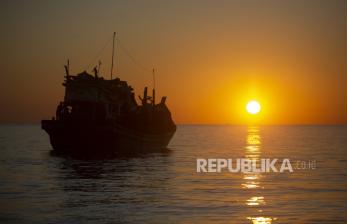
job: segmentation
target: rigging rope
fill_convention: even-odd
[[[98,59],[97,59],[105,49],[110,43],[113,37],[112,35],[106,42],[104,46],[101,49],[96,55],[96,56],[92,58],[92,61],[91,59],[89,63],[86,67],[86,70],[90,69],[92,64],[96,62],[96,60],[100,60]]]
[[[117,44],[118,42],[119,48],[138,68],[139,69],[144,72],[148,73],[152,73],[152,69],[150,69],[145,66],[136,60],[129,51],[121,42],[117,36],[116,39]],[[106,47],[112,42],[113,36],[113,34],[106,42],[99,52],[92,58],[85,68],[87,70],[91,69],[91,67],[98,59],[99,61],[99,56],[103,53]],[[116,63],[117,65],[117,62]]]
[[[143,69],[141,70],[147,72],[152,73],[152,69],[150,69],[146,67],[142,64],[137,61],[124,46],[120,41],[118,38],[116,40],[120,47],[120,48],[123,52],[124,53],[129,57],[134,64],[138,66],[138,68]]]

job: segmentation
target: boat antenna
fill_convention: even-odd
[[[156,87],[155,73],[155,69],[153,67],[152,71],[153,81],[153,89],[157,88]]]
[[[69,71],[70,65],[69,58],[67,61],[67,65],[64,65],[67,79],[69,78],[69,73],[70,75]]]
[[[111,81],[113,77],[113,68],[114,56],[114,52],[115,42],[116,32],[114,32],[113,35],[113,40],[112,55],[111,70]]]
[[[98,66],[98,73],[100,73],[101,64],[102,64],[100,60],[99,59]]]
[[[154,107],[155,105],[155,89],[156,85],[155,74],[155,70],[154,67],[152,71],[153,79],[153,86],[152,95],[152,99],[153,101],[152,102]]]

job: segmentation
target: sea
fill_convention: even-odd
[[[130,223],[252,223],[256,224],[281,223],[300,223],[304,224],[319,223],[347,223],[347,126],[246,126],[212,125],[179,125],[177,131],[169,145],[167,152],[137,155],[133,157],[101,158],[78,158],[53,154],[48,135],[37,125],[0,125],[0,223]],[[231,172],[227,169],[223,169],[218,172],[197,172],[197,159],[213,160],[220,159],[231,159],[235,161],[239,158],[289,160],[294,171],[274,172]]]

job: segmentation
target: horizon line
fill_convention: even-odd
[[[177,126],[347,126],[347,123],[297,123],[291,124],[287,123],[271,124],[245,124],[222,123],[176,123]],[[9,125],[39,125],[42,123],[40,122],[0,122],[0,125],[4,125],[2,126]]]

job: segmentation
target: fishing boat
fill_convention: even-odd
[[[136,102],[134,90],[127,82],[116,78],[112,78],[112,67],[111,70],[111,79],[105,79],[99,74],[99,70],[95,67],[92,75],[85,71],[75,75],[71,75],[69,69],[69,62],[65,67],[65,73],[63,86],[65,87],[65,93],[64,100],[60,102],[57,108],[55,117],[49,120],[42,120],[41,125],[43,130],[48,133],[52,147],[56,152],[73,153],[111,153],[116,154],[149,152],[166,150],[168,145],[176,130],[176,125],[172,119],[171,114],[166,104],[166,96],[162,97],[159,103],[156,103],[155,88],[153,87],[151,96],[149,96],[147,87],[144,88],[143,96],[139,96],[139,103]],[[112,63],[113,59],[113,49],[112,54]]]

